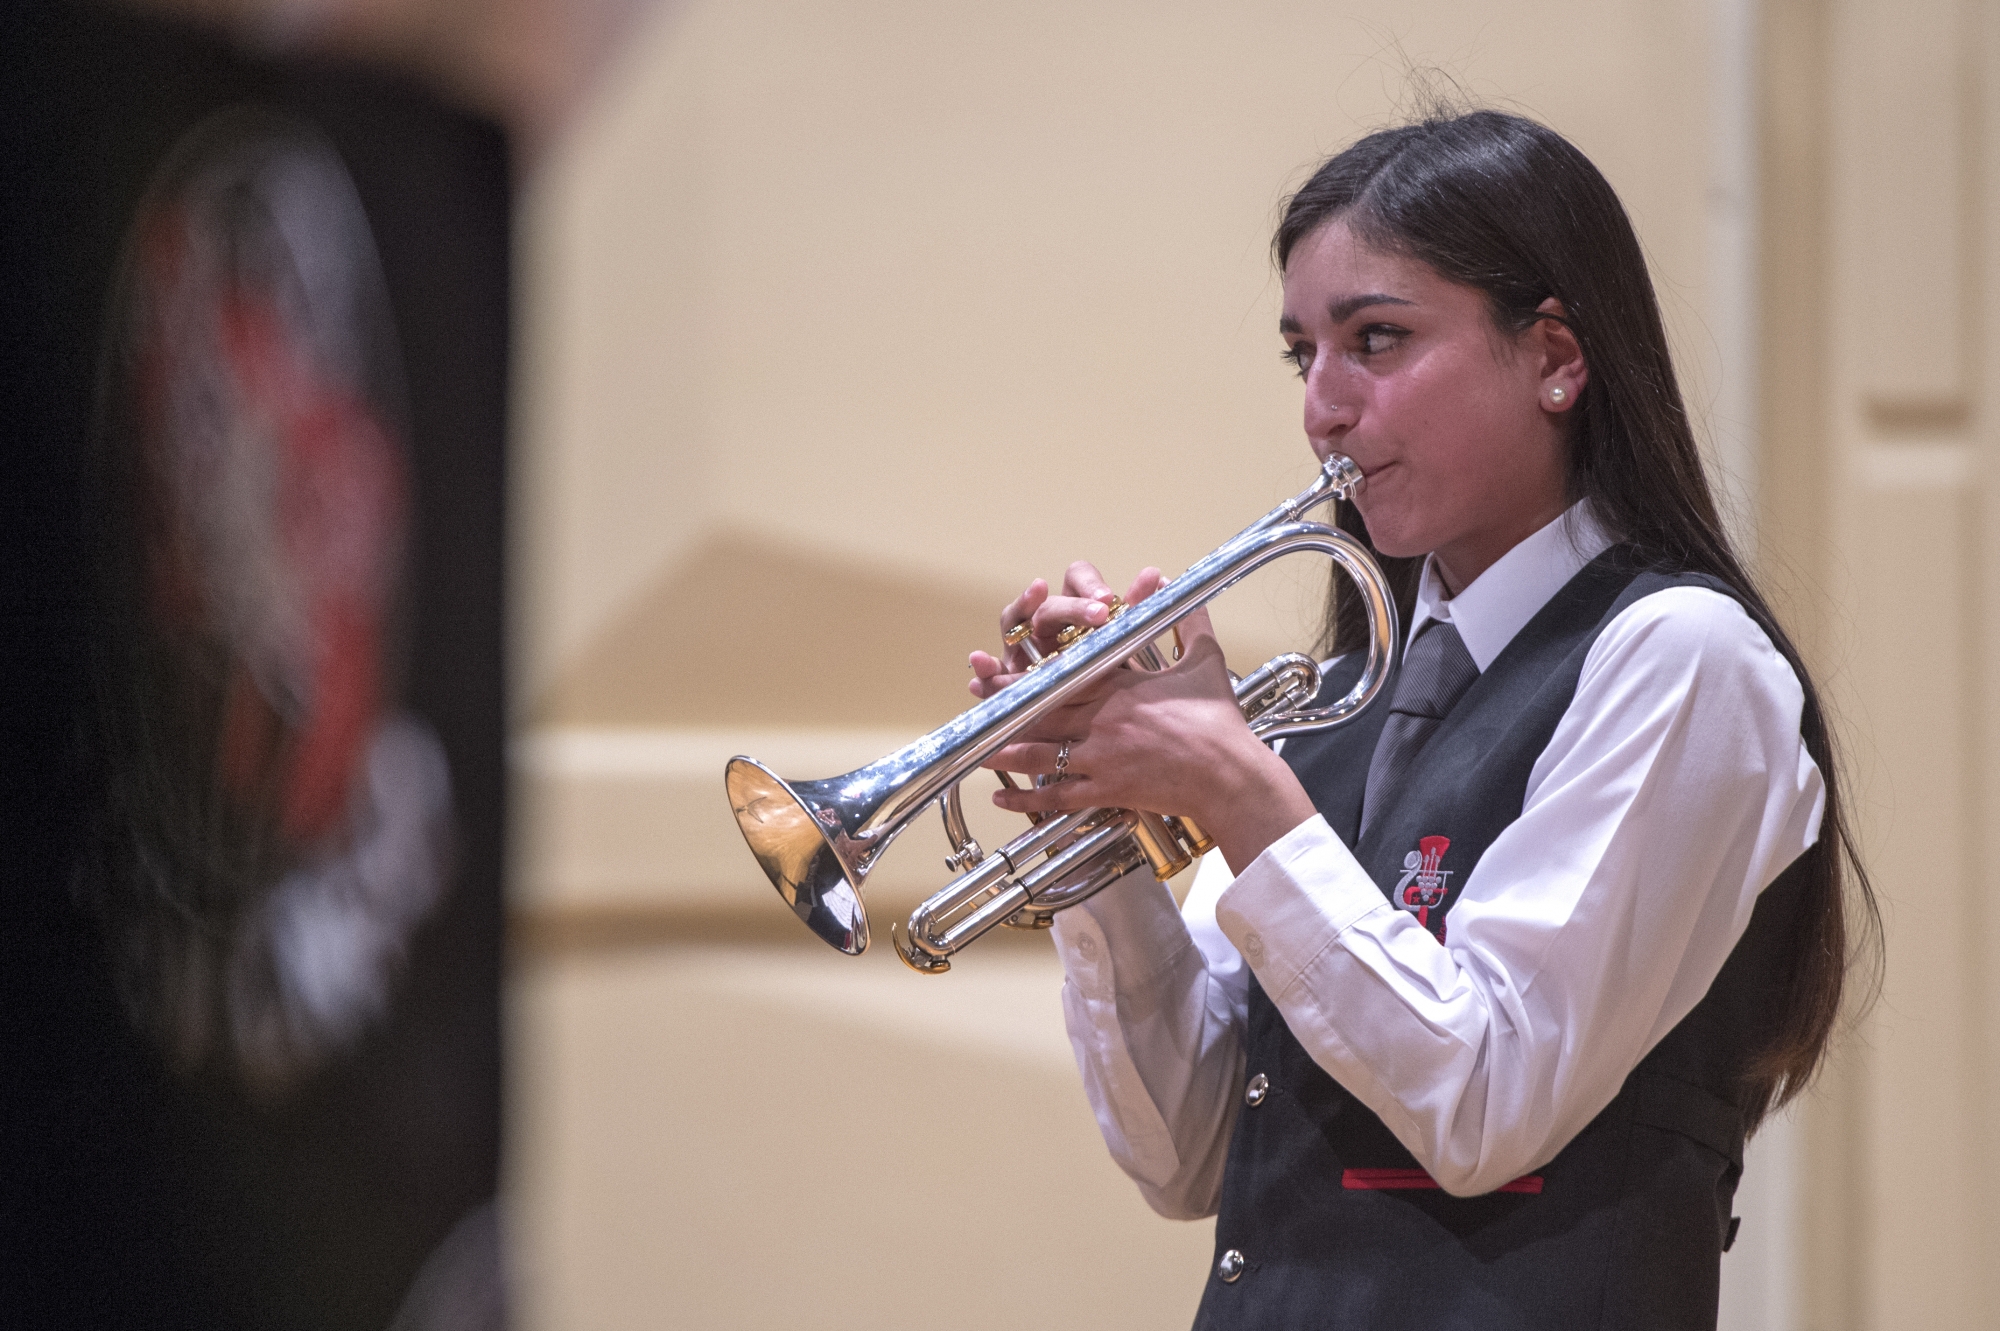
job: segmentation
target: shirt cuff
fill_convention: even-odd
[[[1129,991],[1158,975],[1194,944],[1168,887],[1142,870],[1120,880],[1073,909],[1056,914],[1053,921],[1053,939],[1068,978],[1091,997],[1109,997],[1121,986]]]
[[[1342,933],[1371,912],[1392,910],[1384,895],[1320,815],[1314,815],[1273,844],[1254,860],[1217,901],[1216,921],[1245,958],[1273,1000],[1284,993],[1303,970]]]

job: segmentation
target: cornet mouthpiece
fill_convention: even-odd
[[[1330,454],[1323,467],[1336,497],[1346,501],[1365,483],[1366,478],[1359,466],[1346,456],[1338,454]]]

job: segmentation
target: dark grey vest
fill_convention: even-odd
[[[1254,980],[1249,1003],[1246,1075],[1267,1077],[1268,1091],[1240,1111],[1228,1157],[1212,1268],[1196,1324],[1198,1330],[1350,1327],[1379,1329],[1713,1328],[1716,1317],[1721,1252],[1732,1233],[1730,1209],[1741,1166],[1743,1118],[1731,1098],[1751,1053],[1766,1046],[1778,1020],[1785,942],[1794,934],[1801,880],[1797,862],[1763,893],[1747,931],[1703,1001],[1641,1062],[1612,1103],[1543,1169],[1499,1192],[1464,1200],[1438,1190],[1378,1117],[1313,1062]],[[1728,589],[1704,577],[1641,571],[1617,548],[1589,564],[1540,611],[1471,687],[1419,754],[1404,796],[1355,843],[1364,778],[1386,708],[1334,733],[1289,741],[1284,754],[1327,819],[1384,891],[1443,937],[1450,908],[1488,844],[1520,814],[1530,771],[1571,701],[1585,656],[1604,625],[1637,599],[1674,585]]]

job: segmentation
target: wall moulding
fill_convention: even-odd
[[[1848,467],[1853,483],[1865,492],[1956,491],[1970,488],[1978,478],[1974,448],[1967,443],[1931,440],[1892,443],[1869,443],[1850,450]]]
[[[1877,397],[1863,403],[1864,422],[1872,434],[1893,436],[1930,435],[1961,432],[1970,428],[1973,414],[1971,404],[1965,399],[1941,400],[1911,400]]]

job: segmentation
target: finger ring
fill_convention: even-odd
[[[1054,782],[1059,783],[1067,779],[1069,757],[1072,741],[1065,740],[1060,747],[1056,757]]]

